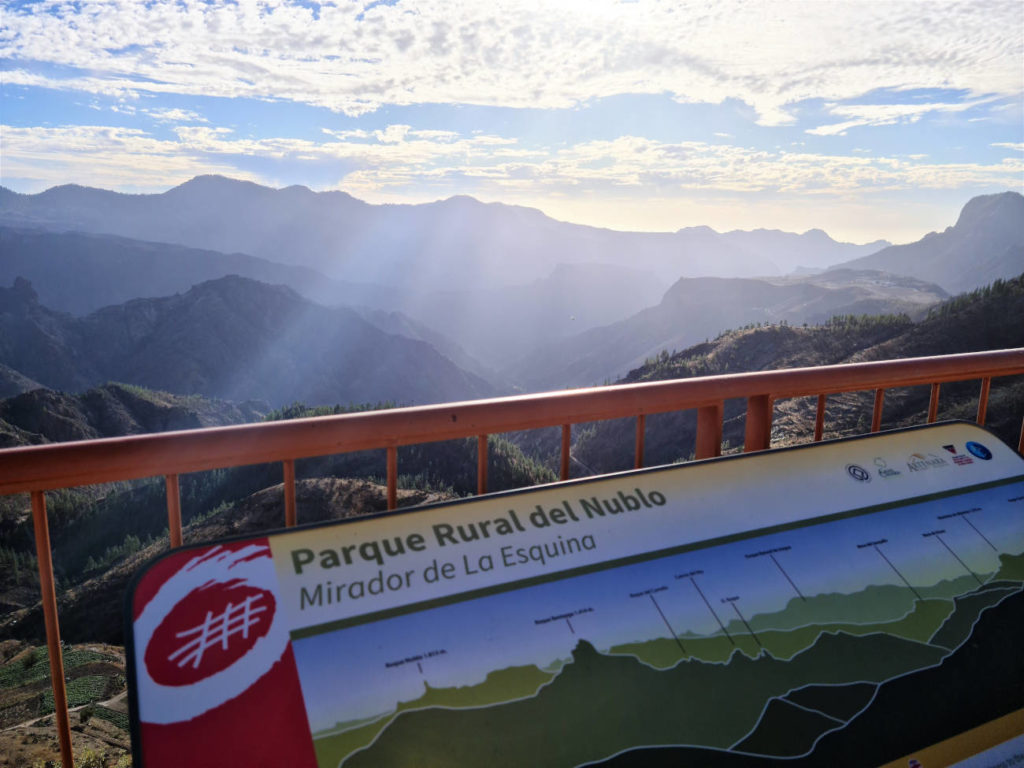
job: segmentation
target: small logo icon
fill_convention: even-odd
[[[846,466],[846,470],[850,477],[860,482],[871,482],[871,476],[869,472],[858,464],[850,464]]]
[[[900,475],[901,472],[888,466],[886,460],[881,457],[876,457],[873,461],[874,465],[878,468],[878,476],[885,478],[894,477]]]
[[[954,444],[950,444],[948,445],[944,445],[943,448],[947,451],[952,454],[956,454],[957,452]]]
[[[983,460],[992,460],[993,455],[988,448],[977,442],[971,441],[966,444],[967,451],[976,457]]]
[[[932,453],[928,453],[926,457],[923,453],[915,452],[908,457],[907,464],[909,471],[913,472],[924,471],[933,468],[948,466],[948,462],[943,458]]]

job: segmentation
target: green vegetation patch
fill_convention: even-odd
[[[109,722],[121,729],[127,731],[129,730],[129,717],[127,713],[114,710],[107,707],[97,706],[93,709],[92,716]]]
[[[93,703],[104,699],[108,688],[109,678],[101,675],[88,675],[67,682],[66,686],[68,703],[68,707],[75,707]],[[54,711],[53,692],[48,689],[44,694],[40,714],[47,714]]]
[[[0,688],[14,688],[44,679],[49,679],[50,671],[46,646],[33,647],[27,654],[20,656],[0,667]],[[120,664],[120,660],[114,657],[86,649],[80,650],[64,650],[63,655],[63,665],[66,675],[75,668],[84,664],[99,661],[105,661]]]

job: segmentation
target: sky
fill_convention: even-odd
[[[340,189],[371,203],[418,203],[465,193],[481,199],[535,207],[558,219],[618,229],[664,231],[705,224],[721,231],[765,227],[800,232],[817,227],[842,240],[909,242],[953,224],[962,205],[974,195],[1024,189],[1024,2],[849,1],[462,0],[0,0],[0,185],[27,194],[68,182],[134,193],[161,192],[200,174],[215,173],[276,187],[301,184],[316,190]]]

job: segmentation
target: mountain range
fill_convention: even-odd
[[[837,269],[820,274],[785,278],[682,278],[666,292],[659,303],[620,321],[540,345],[502,370],[501,375],[528,390],[590,385],[622,376],[664,350],[684,349],[732,328],[763,323],[818,324],[838,315],[907,313],[919,317],[927,308],[949,296],[938,285],[907,277],[899,277],[878,271]]]
[[[557,263],[605,263],[636,267],[656,273],[667,285],[682,276],[745,276],[786,273],[799,265],[818,268],[872,253],[889,244],[882,241],[861,245],[837,243],[817,229],[800,235],[766,230],[720,234],[706,227],[685,228],[674,233],[622,232],[559,222],[534,209],[480,201],[462,196],[423,205],[370,205],[341,192],[314,192],[299,185],[278,190],[216,176],[201,176],[159,195],[129,195],[72,185],[53,188],[31,196],[0,188],[0,224],[29,225],[51,229],[109,234],[229,253],[239,252],[281,263],[314,268],[333,278],[392,286],[402,294],[527,284],[548,274]]]
[[[887,247],[875,253],[846,262],[843,266],[856,269],[879,269],[900,275],[922,277],[938,284],[951,293],[959,293],[989,284],[996,280],[1016,277],[1024,268],[1024,196],[1014,191],[973,198],[964,206],[956,223],[941,233],[931,233],[915,243]]]
[[[494,392],[488,383],[456,366],[426,342],[386,333],[349,308],[324,306],[307,301],[287,287],[270,285],[231,275],[195,286],[185,293],[157,299],[140,299],[108,307],[79,318],[45,308],[27,280],[17,279],[12,288],[0,288],[0,364],[50,388],[76,392],[112,379],[181,394],[201,394],[239,401],[258,399],[277,407],[298,400],[315,403],[350,403],[389,401],[406,404],[478,398]]]
[[[839,244],[817,229],[799,235],[772,230],[719,232],[696,226],[673,233],[627,233],[562,223],[530,209],[457,197],[423,206],[373,206],[339,192],[316,193],[301,187],[277,189],[206,175],[158,195],[128,195],[70,185],[27,196],[0,188],[0,286],[22,277],[30,281],[44,307],[80,316],[139,298],[154,299],[188,291],[194,285],[233,274],[287,287],[314,303],[350,309],[379,330],[426,343],[465,372],[486,380],[494,392],[594,384],[613,379],[664,349],[681,349],[730,328],[761,322],[815,323],[836,314],[916,312],[946,296],[1024,271],[1024,196],[1011,192],[971,199],[954,226],[905,246]]]

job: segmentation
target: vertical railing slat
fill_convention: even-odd
[[[820,442],[823,438],[824,419],[826,408],[827,394],[819,394],[817,399],[815,424],[813,442]]]
[[[283,486],[285,509],[285,523],[286,527],[294,527],[297,523],[296,498],[295,475],[295,461],[290,459],[283,461]]]
[[[875,389],[874,403],[871,428],[871,432],[875,433],[880,431],[885,392],[884,388]]]
[[[1020,436],[1018,446],[1018,453],[1024,457],[1024,419],[1022,419],[1022,423]]]
[[[488,437],[486,434],[477,436],[477,495],[482,495],[487,493],[488,478],[487,479],[488,445]]]
[[[165,476],[169,539],[171,548],[179,548],[183,542],[180,501],[179,475],[173,474]]]
[[[724,404],[720,402],[713,405],[697,408],[697,427],[695,445],[695,459],[703,459],[721,456],[721,446],[723,425],[722,421],[724,409]]]
[[[748,396],[745,431],[744,452],[748,452],[768,449],[770,445],[771,426],[773,409],[771,396],[767,394]]]
[[[982,378],[981,390],[980,390],[976,421],[978,425],[984,425],[986,419],[991,381],[990,377]]]
[[[643,413],[637,416],[635,440],[635,455],[634,468],[639,469],[644,466],[644,457],[645,435],[646,417]]]
[[[934,423],[937,419],[937,414],[940,391],[940,383],[932,383],[927,418],[927,423]]]
[[[386,471],[387,497],[387,507],[389,511],[397,509],[397,480],[398,476],[397,465],[397,447],[392,446],[387,448],[386,453],[387,466]]]
[[[33,491],[31,495],[32,513],[45,628],[54,701],[55,713],[62,765],[74,767],[73,756],[58,618],[55,585],[45,497],[42,491]]]
[[[570,457],[571,435],[571,425],[565,423],[561,428],[561,445],[560,468],[560,479],[564,481],[569,479],[570,473]]]

